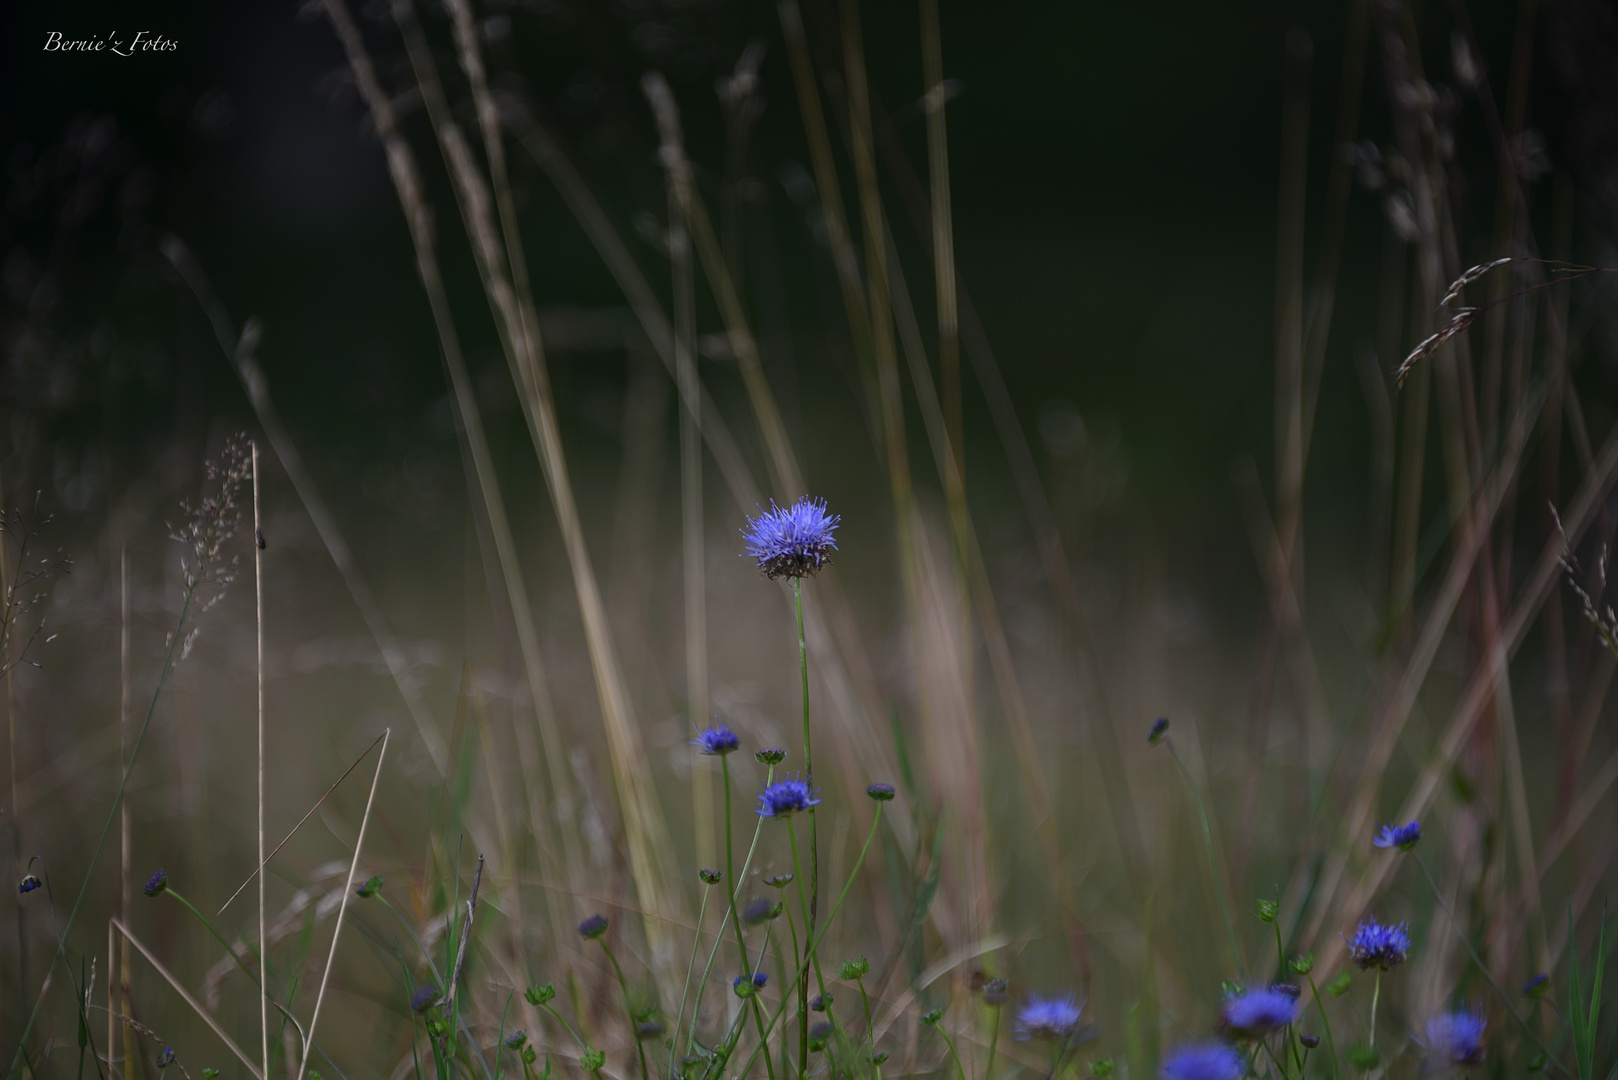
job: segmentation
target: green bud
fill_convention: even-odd
[[[521,1049],[520,1053],[521,1059],[526,1065],[532,1065],[537,1058],[537,1051],[532,1045],[524,1045]]]
[[[839,977],[847,981],[856,981],[870,972],[869,963],[863,955],[854,959],[841,964],[838,969]]]
[[[782,749],[765,749],[755,752],[755,759],[762,764],[771,765],[778,764],[786,757],[786,751]]]
[[[1098,1080],[1106,1080],[1114,1073],[1114,1062],[1111,1056],[1090,1062],[1089,1069],[1091,1076]]]
[[[1228,999],[1240,995],[1244,988],[1237,982],[1226,980],[1221,983],[1221,998]]]
[[[212,1067],[206,1067],[202,1069],[202,1076],[207,1080],[215,1080],[220,1074],[220,1070]]]
[[[1334,998],[1342,996],[1348,989],[1353,979],[1349,972],[1343,971],[1326,984],[1326,991]]]
[[[380,875],[373,875],[356,889],[356,895],[362,898],[369,898],[375,896],[383,888],[384,878]]]
[[[553,1000],[556,996],[556,988],[547,982],[544,986],[531,986],[522,992],[522,996],[527,999],[529,1004],[537,1007]]]
[[[888,1060],[889,1056],[888,1052],[880,1052],[869,1057],[873,1066],[879,1066]]]
[[[1541,1052],[1536,1052],[1526,1065],[1529,1072],[1538,1072],[1544,1069],[1547,1062],[1545,1055]]]
[[[942,1017],[942,1008],[935,1008],[921,1016],[921,1023],[926,1026],[936,1026]]]
[[[699,870],[699,879],[705,884],[712,885],[716,884],[722,879],[723,875],[722,871],[704,868]]]
[[[1379,1052],[1370,1046],[1363,1044],[1357,1044],[1348,1051],[1349,1062],[1356,1068],[1363,1072],[1376,1068],[1382,1062]]]
[[[580,1054],[580,1065],[586,1072],[595,1072],[604,1066],[606,1058],[605,1053],[600,1050],[587,1048]]]
[[[1288,963],[1289,968],[1296,974],[1307,975],[1313,970],[1313,956],[1311,951],[1292,957]]]
[[[1273,924],[1277,919],[1279,912],[1279,905],[1277,901],[1260,899],[1257,903],[1257,916],[1262,923]]]

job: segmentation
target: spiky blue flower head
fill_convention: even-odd
[[[577,928],[581,938],[588,940],[600,938],[607,930],[609,926],[608,920],[600,914],[594,914],[581,922]]]
[[[413,993],[410,1000],[410,1008],[417,1013],[425,1013],[437,1000],[439,995],[437,989],[431,986],[423,986]]]
[[[1374,846],[1381,848],[1394,848],[1401,852],[1407,852],[1414,848],[1421,839],[1421,827],[1418,820],[1413,820],[1403,826],[1382,825],[1373,841]]]
[[[1482,1014],[1464,1008],[1441,1013],[1429,1019],[1425,1025],[1423,1038],[1419,1039],[1428,1054],[1430,1067],[1462,1067],[1479,1065],[1484,1059],[1483,1033],[1487,1023]]]
[[[1377,923],[1374,917],[1368,917],[1358,927],[1354,936],[1347,941],[1353,961],[1363,970],[1374,968],[1386,971],[1403,962],[1411,946],[1411,941],[1405,924],[1385,925]]]
[[[168,884],[167,872],[162,868],[158,868],[149,878],[144,888],[144,895],[150,898],[155,897],[166,891]]]
[[[813,574],[829,563],[831,554],[837,546],[833,535],[840,521],[840,515],[828,515],[825,501],[804,496],[785,509],[772,502],[769,510],[750,520],[747,528],[742,530],[747,548],[746,555],[755,558],[760,569],[768,578],[788,577],[799,578]]]
[[[1226,1001],[1221,1014],[1221,1027],[1238,1038],[1261,1038],[1294,1022],[1300,1008],[1295,987],[1293,993],[1286,993],[1273,987],[1240,993]]]
[[[19,884],[19,894],[25,894],[41,887],[43,882],[36,876],[32,874],[27,874]]]
[[[721,722],[714,726],[699,732],[697,738],[690,744],[699,748],[700,753],[711,756],[723,756],[739,749],[739,738],[725,723]]]
[[[1235,1049],[1221,1042],[1205,1042],[1182,1046],[1170,1053],[1160,1066],[1160,1076],[1165,1080],[1239,1080],[1246,1071],[1245,1060]]]
[[[1045,998],[1031,996],[1025,1005],[1018,1010],[1015,1020],[1016,1037],[1020,1040],[1036,1039],[1047,1040],[1064,1040],[1073,1034],[1079,1027],[1083,1005],[1071,995]]]
[[[784,817],[819,804],[818,789],[811,787],[808,779],[794,774],[784,777],[765,787],[759,795],[758,815],[766,817]]]

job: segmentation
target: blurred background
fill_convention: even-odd
[[[120,779],[120,708],[139,727],[185,588],[175,530],[228,435],[244,430],[261,445],[270,837],[279,839],[385,728],[392,732],[360,874],[380,873],[428,942],[484,851],[491,920],[467,990],[492,1017],[509,989],[579,971],[589,1015],[627,1063],[607,975],[567,928],[607,909],[639,980],[680,968],[721,803],[713,765],[690,750],[693,726],[724,719],[752,748],[797,745],[798,685],[790,595],[737,556],[748,514],[809,492],[842,516],[835,567],[804,588],[826,825],[822,891],[843,880],[869,819],[865,783],[895,781],[902,795],[834,942],[870,953],[894,1015],[884,1033],[914,1072],[938,1067],[905,1009],[967,995],[976,976],[1087,996],[1105,1046],[1148,1074],[1157,1049],[1209,1023],[1231,966],[1216,897],[1228,894],[1249,964],[1274,961],[1252,901],[1280,896],[1287,950],[1329,951],[1370,901],[1427,940],[1420,977],[1390,993],[1413,1012],[1478,984],[1428,892],[1368,857],[1366,824],[1412,807],[1428,819],[1438,877],[1502,981],[1552,966],[1601,906],[1613,851],[1611,660],[1555,564],[1558,507],[1599,606],[1598,555],[1609,539],[1615,356],[1610,276],[1564,266],[1618,267],[1618,17],[1594,0],[1510,4],[999,5],[907,3],[758,5],[709,0],[498,0],[468,8],[365,0],[338,16],[321,4],[10,6],[3,20],[0,462],[8,594],[43,599],[8,612],[7,761],[0,841],[17,877],[49,867],[52,904],[21,895],[0,905],[0,1043],[19,1038],[55,950],[54,930],[91,874],[65,956],[106,956],[101,930],[134,879],[129,925],[246,1045],[256,1040],[252,990],[184,910],[138,896],[153,867],[211,916],[254,868],[255,615],[249,525],[231,542],[239,573],[163,690],[129,788],[129,869],[118,825],[90,870]],[[317,979],[373,764],[362,764],[277,858],[268,878],[280,986]],[[390,1075],[410,1047],[391,917],[361,906],[334,973],[325,1049],[360,1075]],[[137,960],[130,1009],[196,1064],[227,1066],[218,1042]],[[1399,362],[1452,316],[1437,303],[1463,269],[1506,256],[1461,302],[1488,310],[1398,386]],[[493,271],[464,226],[467,190],[445,165],[453,127],[494,192]],[[542,356],[525,355],[493,296],[519,239]],[[1180,771],[1144,735],[1161,714],[1209,802],[1221,860],[1212,872]],[[419,175],[425,229],[413,237],[373,114]],[[28,1045],[72,1040],[64,964]],[[42,47],[142,31],[175,47],[125,56]],[[642,83],[665,77],[684,140],[672,153]],[[676,384],[687,309],[696,423]],[[490,163],[479,83],[502,131],[505,166]],[[250,933],[247,893],[217,921],[226,936]],[[737,757],[738,828],[759,778]],[[418,262],[427,235],[440,306],[435,320]],[[703,220],[671,194],[670,175],[687,175]]]

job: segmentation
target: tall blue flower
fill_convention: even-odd
[[[1403,826],[1382,825],[1373,841],[1374,846],[1381,848],[1394,848],[1401,852],[1407,852],[1414,848],[1421,838],[1421,827],[1418,820],[1413,820]]]
[[[1237,994],[1226,1002],[1221,1014],[1221,1026],[1233,1035],[1242,1038],[1261,1038],[1294,1022],[1300,1009],[1296,988],[1288,987],[1291,993],[1272,987]]]
[[[807,778],[801,779],[794,773],[766,786],[759,796],[758,815],[766,817],[783,817],[819,804],[818,789],[811,787]]]
[[[1206,1042],[1182,1046],[1169,1054],[1160,1067],[1160,1076],[1165,1080],[1239,1080],[1246,1072],[1245,1060],[1235,1049],[1221,1042]]]
[[[1075,1000],[1072,995],[1060,997],[1042,998],[1032,995],[1026,1004],[1018,1010],[1015,1020],[1016,1037],[1021,1040],[1036,1039],[1054,1041],[1067,1039],[1079,1028],[1083,1005]]]
[[[840,515],[828,515],[825,501],[803,496],[785,510],[772,502],[770,509],[751,521],[743,533],[747,548],[746,555],[755,558],[761,571],[769,578],[788,577],[800,578],[815,573],[830,562],[830,556],[837,546],[833,535],[840,521]]]
[[[690,744],[699,748],[700,753],[711,756],[721,756],[736,751],[739,746],[739,738],[725,723],[721,722],[714,726],[699,732],[697,738]]]
[[[1479,1065],[1484,1059],[1483,1034],[1487,1020],[1480,1014],[1467,1009],[1457,1009],[1434,1016],[1425,1023],[1424,1038],[1418,1039],[1427,1051],[1430,1067],[1462,1067]]]
[[[1411,941],[1405,924],[1391,925],[1378,924],[1373,917],[1369,917],[1358,926],[1355,935],[1347,941],[1352,959],[1363,970],[1374,968],[1386,971],[1403,962],[1411,946]]]

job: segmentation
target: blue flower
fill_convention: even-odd
[[[425,1013],[438,999],[438,991],[433,986],[423,986],[413,993],[410,1000],[410,1008],[417,1013]]]
[[[885,783],[871,783],[866,790],[868,797],[879,802],[892,801],[895,797],[896,791],[893,785]]]
[[[750,521],[748,528],[742,530],[747,548],[746,555],[755,558],[761,571],[771,579],[784,576],[798,578],[816,573],[829,562],[831,553],[837,547],[833,535],[841,516],[827,514],[826,502],[803,496],[785,510],[772,501],[771,508]]]
[[[1347,941],[1353,961],[1364,971],[1374,967],[1386,971],[1403,962],[1411,946],[1411,941],[1405,924],[1391,925],[1378,924],[1373,916],[1360,923],[1353,938]]]
[[[1543,997],[1549,989],[1549,979],[1547,974],[1541,973],[1535,975],[1523,985],[1522,992],[1526,997],[1537,998]]]
[[[32,874],[27,874],[19,884],[19,894],[25,894],[41,887],[42,883],[41,879]]]
[[[1261,1038],[1295,1021],[1299,1010],[1297,989],[1289,987],[1291,994],[1276,988],[1254,990],[1236,995],[1226,1002],[1221,1014],[1221,1024],[1224,1029],[1240,1038]]]
[[[759,897],[754,899],[747,904],[742,913],[741,920],[745,925],[754,926],[773,918],[776,913],[776,905],[766,898]]]
[[[582,938],[587,940],[600,938],[608,928],[609,924],[606,918],[598,914],[594,914],[581,922],[577,929]]]
[[[1487,1022],[1483,1016],[1468,1009],[1456,1009],[1430,1018],[1425,1025],[1424,1038],[1418,1039],[1427,1051],[1433,1067],[1480,1065],[1484,1057],[1483,1034]]]
[[[1219,1042],[1206,1042],[1182,1046],[1169,1054],[1160,1067],[1160,1076],[1165,1080],[1238,1080],[1246,1073],[1245,1059],[1232,1047]]]
[[[733,752],[739,748],[739,737],[724,723],[720,722],[715,726],[699,732],[696,740],[690,744],[698,747],[701,754],[712,756],[721,756]]]
[[[1154,723],[1148,733],[1148,743],[1155,746],[1166,736],[1169,728],[1169,720],[1165,717],[1159,717]]]
[[[1406,852],[1414,848],[1421,838],[1421,829],[1419,821],[1414,820],[1402,826],[1382,825],[1373,841],[1374,846],[1381,848],[1394,848],[1401,852]]]
[[[1075,1000],[1072,995],[1062,997],[1042,998],[1033,995],[1017,1013],[1015,1020],[1016,1037],[1021,1041],[1033,1038],[1052,1041],[1065,1039],[1072,1035],[1079,1027],[1083,1005]]]
[[[767,982],[767,974],[759,970],[750,976],[746,975],[737,976],[733,981],[733,988],[738,997],[748,998],[764,988]]]
[[[175,1063],[176,1056],[171,1047],[165,1046],[158,1056],[156,1060],[157,1067],[161,1070],[166,1069]]]
[[[144,888],[144,895],[150,898],[155,897],[166,891],[168,884],[168,878],[164,869],[158,868],[150,877]]]
[[[783,817],[819,804],[818,789],[811,787],[809,781],[793,774],[766,786],[759,796],[758,815],[766,817]]]

